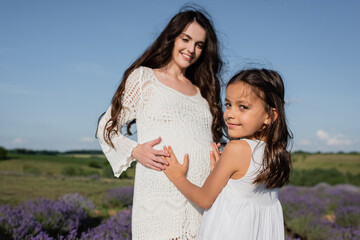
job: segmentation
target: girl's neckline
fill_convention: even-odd
[[[265,143],[266,145],[266,142],[262,140],[258,139],[254,139],[244,138],[238,138],[236,139],[232,139],[235,140],[245,140],[257,142],[261,143]]]
[[[260,139],[256,139],[242,138],[238,139],[241,140],[248,140],[257,142],[261,143],[265,143],[266,142]]]
[[[169,86],[162,82],[157,78],[153,69],[152,68],[148,68],[152,74],[153,78],[161,85],[166,88],[180,95],[185,97],[190,98],[198,96],[200,92],[198,88],[198,87],[195,86],[197,90],[197,92],[193,95],[187,95]]]

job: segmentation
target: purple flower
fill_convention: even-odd
[[[336,223],[340,226],[347,227],[351,226],[352,227],[358,227],[360,223],[360,206],[346,206],[344,207],[339,207],[334,210],[334,213],[336,217]]]
[[[3,232],[4,235],[10,237],[15,240],[25,239],[29,239],[33,236],[39,233],[42,229],[40,224],[36,221],[35,217],[24,209],[20,207],[11,208],[10,205],[2,205],[0,208],[0,232]]]
[[[313,187],[301,187],[289,186],[283,187],[280,191],[279,198],[282,204],[284,215],[285,226],[294,234],[309,239],[360,239],[360,233],[359,229],[360,225],[360,188],[355,186],[342,184],[342,185],[331,186],[325,183],[321,183]]]
[[[67,195],[57,201],[53,200],[49,200],[42,198],[36,200],[24,202],[12,208],[8,205],[0,206],[0,233],[13,239],[49,239],[63,235],[73,234],[77,232],[81,226],[85,223],[88,218],[88,210],[94,207],[93,203],[90,201],[77,194]]]
[[[40,232],[40,233],[36,235],[37,236],[31,238],[31,240],[53,240],[55,239],[51,237],[45,232]]]
[[[82,233],[80,240],[101,240],[108,239],[127,240],[131,240],[131,209],[125,209],[120,212],[114,216],[104,221],[97,227],[90,230],[86,233]]]
[[[114,208],[115,207],[120,208],[127,207],[130,205],[132,205],[134,189],[132,186],[128,186],[130,187],[125,187],[112,189],[108,191],[108,192],[104,197],[104,204],[106,207],[110,207]]]

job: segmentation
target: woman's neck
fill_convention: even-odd
[[[185,78],[186,68],[183,69],[178,66],[175,64],[171,62],[170,63],[165,66],[166,67],[159,69],[162,71],[172,76],[177,79],[181,79]]]

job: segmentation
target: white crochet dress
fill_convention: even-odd
[[[111,138],[116,149],[112,148],[103,140],[103,132],[105,124],[110,117],[111,111],[111,106],[99,123],[98,136],[101,146],[117,177],[128,168],[133,160],[131,153],[136,144],[147,142],[161,136],[162,142],[153,148],[161,150],[164,145],[171,145],[179,161],[182,162],[185,153],[189,153],[190,162],[187,177],[194,184],[201,186],[209,174],[209,154],[212,137],[211,129],[212,117],[208,104],[199,91],[194,96],[187,96],[169,87],[157,80],[152,69],[145,67],[140,67],[133,71],[127,80],[125,92],[122,103],[124,107],[120,117],[120,125],[118,129],[130,120],[136,119],[138,143],[120,134],[114,134]],[[132,239],[162,240],[177,239],[196,239],[203,211],[188,201],[167,178],[164,173],[147,168],[138,162],[136,166],[132,220]]]

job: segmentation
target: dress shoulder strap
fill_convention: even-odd
[[[245,139],[246,138],[240,140],[244,140],[250,145],[252,152],[253,152],[259,148],[263,149],[265,146],[265,142],[264,142],[260,140],[255,140]]]

